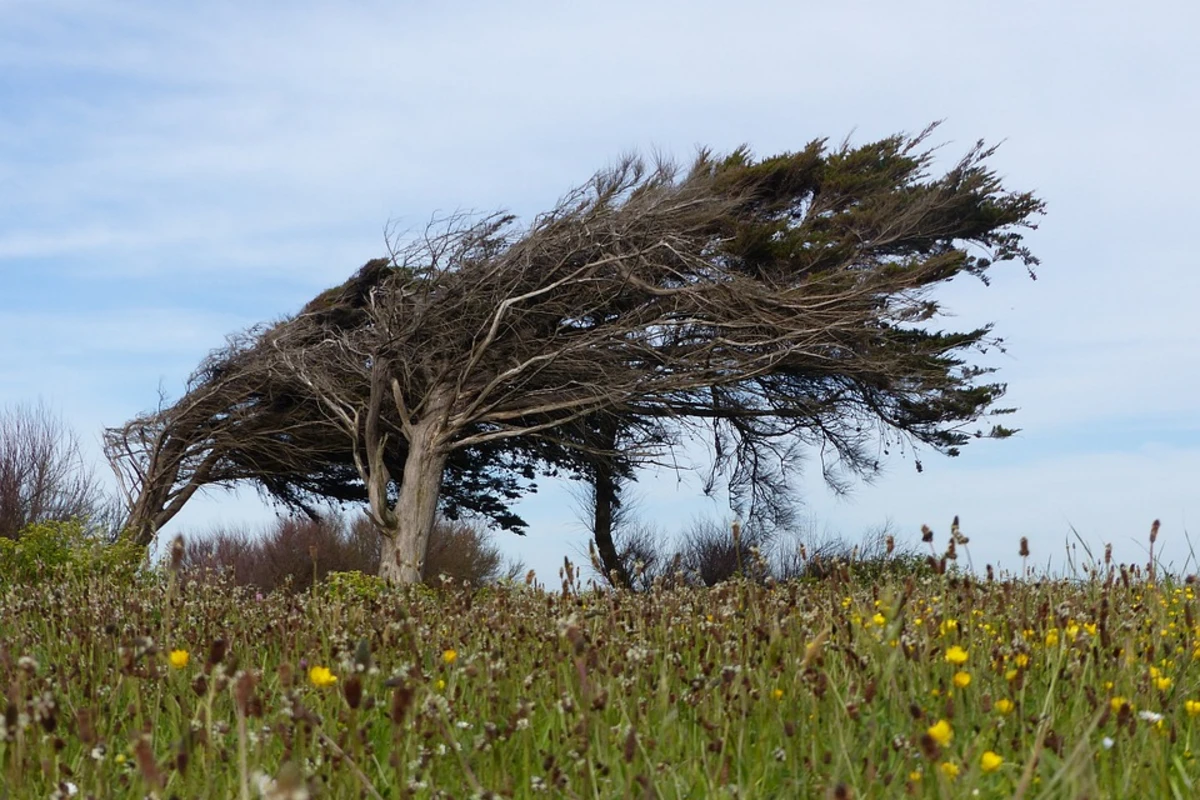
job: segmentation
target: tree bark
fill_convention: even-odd
[[[429,538],[436,521],[440,488],[447,455],[439,440],[438,421],[435,416],[412,425],[407,457],[398,499],[391,518],[395,525],[394,529],[383,531],[382,554],[379,576],[391,584],[412,584],[421,582]]]

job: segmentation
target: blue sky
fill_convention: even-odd
[[[1029,535],[1037,558],[1060,561],[1071,524],[1095,547],[1112,541],[1120,559],[1140,559],[1151,519],[1162,518],[1166,558],[1184,562],[1184,531],[1200,536],[1200,342],[1194,310],[1200,286],[1190,234],[1200,170],[1191,145],[1200,123],[1200,12],[1194,3],[743,2],[473,3],[205,3],[0,0],[0,404],[44,398],[64,414],[99,460],[99,431],[154,405],[159,387],[176,397],[190,369],[228,333],[290,312],[382,251],[385,225],[419,226],[437,211],[505,208],[530,216],[624,152],[662,151],[686,160],[700,144],[724,150],[746,142],[760,155],[799,147],[817,136],[864,141],[946,120],[936,135],[949,161],[980,138],[1005,142],[992,162],[1012,188],[1036,190],[1049,210],[1030,242],[1044,262],[1035,283],[1018,267],[997,271],[992,286],[958,281],[941,293],[956,326],[995,321],[1009,353],[993,357],[1023,433],[1011,441],[975,443],[953,461],[926,454],[923,475],[901,458],[845,500],[831,497],[814,467],[796,481],[814,528],[853,537],[887,520],[914,540],[923,522],[943,533],[960,514],[976,562],[1015,564],[1018,537]],[[523,540],[501,534],[503,548],[547,576],[586,543],[563,487],[552,487],[520,506],[533,527]],[[675,531],[697,514],[728,514],[721,502],[701,499],[695,477],[646,476],[638,490],[648,522]],[[194,500],[174,527],[187,530],[270,518],[250,491]]]

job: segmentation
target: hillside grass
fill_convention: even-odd
[[[1088,580],[978,580],[948,573],[861,581],[835,571],[823,580],[766,584],[736,581],[709,588],[682,587],[641,594],[598,591],[568,568],[554,590],[518,583],[480,589],[386,589],[362,575],[337,575],[305,594],[260,594],[219,583],[186,583],[168,570],[140,574],[59,572],[34,584],[8,581],[0,591],[0,681],[6,709],[0,729],[0,797],[385,797],[680,797],[1193,797],[1200,777],[1200,628],[1193,585],[1149,579],[1125,568],[1094,570]]]

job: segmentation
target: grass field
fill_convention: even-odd
[[[866,580],[837,572],[821,581],[765,585],[742,582],[637,595],[591,590],[569,571],[553,590],[522,584],[481,589],[383,591],[371,580],[345,576],[305,594],[259,596],[224,586],[185,584],[166,571],[137,578],[66,576],[0,590],[0,684],[7,695],[0,737],[0,798],[49,797],[588,797],[1195,797],[1200,776],[1200,623],[1191,584],[1151,580],[1139,571],[1099,567],[1085,581],[981,580],[934,574]]]

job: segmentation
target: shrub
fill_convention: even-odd
[[[258,536],[219,529],[203,537],[186,537],[181,569],[192,580],[205,580],[222,573],[236,585],[252,587],[266,593],[278,589],[304,592],[333,573],[361,573],[374,576],[378,573],[380,557],[380,537],[368,518],[361,515],[348,524],[340,517],[334,516],[316,520],[301,518],[282,518]],[[502,556],[485,530],[469,523],[442,521],[435,527],[428,548],[425,569],[425,581],[438,586],[443,575],[457,582],[467,581],[476,586],[514,575],[522,569],[519,565],[504,566]]]
[[[302,592],[332,572],[377,572],[378,556],[373,559],[351,540],[353,535],[338,518],[315,520],[294,517],[280,519],[258,536],[219,529],[202,538],[186,537],[181,567],[183,574],[192,579],[206,580],[218,573],[224,573],[235,585],[251,587],[263,592],[284,588]]]
[[[888,578],[930,574],[934,571],[925,558],[913,546],[898,543],[889,522],[868,532],[859,545],[853,545],[841,538],[826,536],[822,538],[808,537],[808,542],[796,536],[788,544],[780,546],[775,573],[780,580],[825,580],[840,572],[856,581],[870,583]]]
[[[33,583],[50,576],[61,578],[88,579],[105,575],[132,582],[145,559],[145,549],[125,539],[110,543],[96,533],[86,522],[77,519],[66,521],[50,521],[32,524],[22,529],[17,539],[0,538],[0,573],[8,580],[19,583]]]
[[[638,592],[650,591],[657,586],[673,586],[677,576],[682,571],[683,554],[670,552],[664,543],[665,535],[646,524],[633,523],[620,526],[613,539],[625,572],[629,576],[631,589]],[[598,558],[593,561],[597,572],[603,571]]]
[[[764,555],[772,539],[758,529],[739,527],[736,538],[733,526],[710,520],[696,520],[684,535],[677,554],[678,562],[693,581],[710,587],[740,575],[756,580],[764,579],[771,573]]]
[[[525,570],[520,563],[505,564],[502,554],[492,542],[490,533],[481,526],[464,521],[440,520],[432,532],[427,550],[424,572],[425,583],[439,585],[443,576],[459,583],[468,582],[473,586],[480,586],[504,578],[513,579]]]
[[[357,571],[349,572],[331,572],[327,574],[322,585],[329,596],[334,599],[349,602],[363,603],[378,600],[384,593],[387,587],[386,583],[382,578]]]

